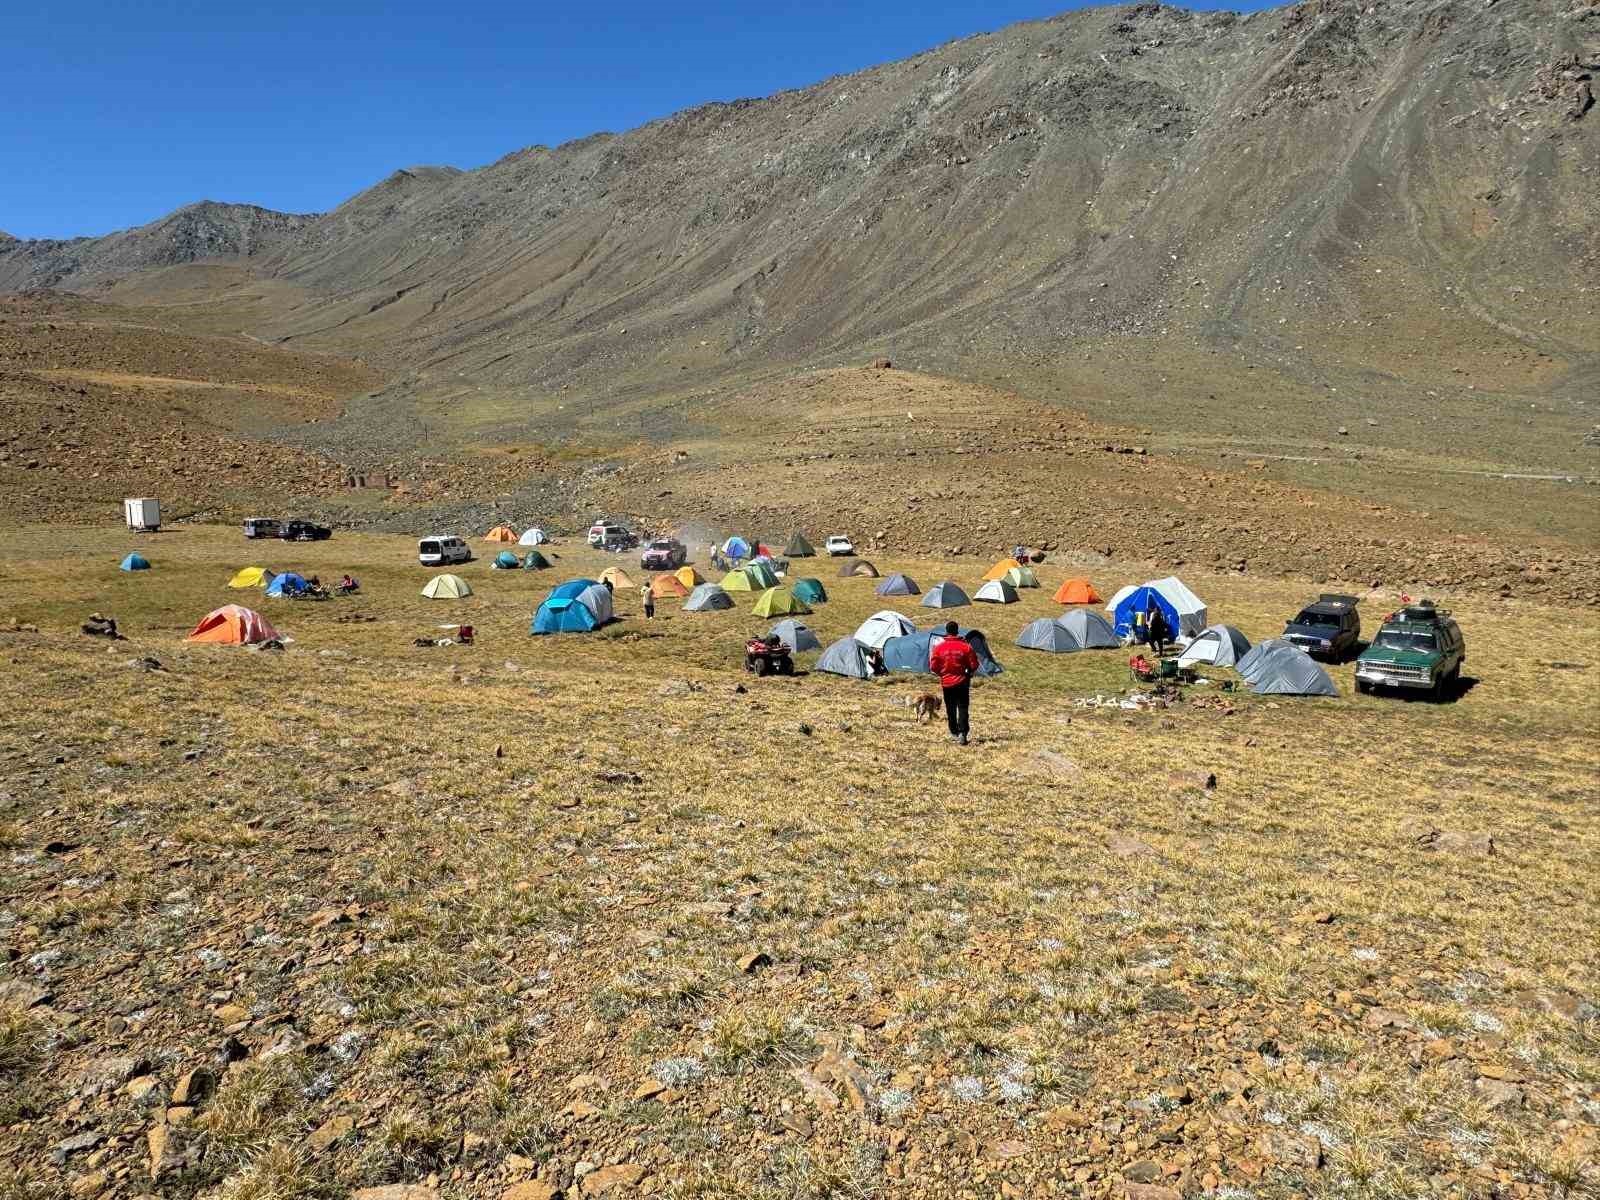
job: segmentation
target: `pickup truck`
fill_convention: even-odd
[[[1387,617],[1369,647],[1358,658],[1355,675],[1357,691],[1368,694],[1382,687],[1423,692],[1436,702],[1454,695],[1458,689],[1461,667],[1465,660],[1465,643],[1460,628],[1448,611],[1438,609],[1431,600],[1406,605]]]

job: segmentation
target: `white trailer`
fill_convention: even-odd
[[[125,515],[128,528],[134,532],[158,532],[161,523],[159,501],[155,498],[126,498],[125,503]]]

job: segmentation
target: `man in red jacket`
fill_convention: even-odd
[[[947,720],[950,735],[962,745],[968,744],[968,721],[971,677],[979,670],[979,661],[971,645],[959,636],[959,626],[953,621],[946,624],[946,635],[932,652],[930,663],[932,671],[940,677]]]

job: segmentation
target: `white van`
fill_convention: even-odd
[[[472,557],[470,549],[464,540],[455,536],[444,536],[436,535],[420,539],[418,545],[418,554],[420,565],[431,566],[448,565],[470,561]]]

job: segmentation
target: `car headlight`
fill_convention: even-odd
[[[1322,647],[1327,647],[1331,646],[1331,641],[1328,639],[1320,639],[1318,644]]]

